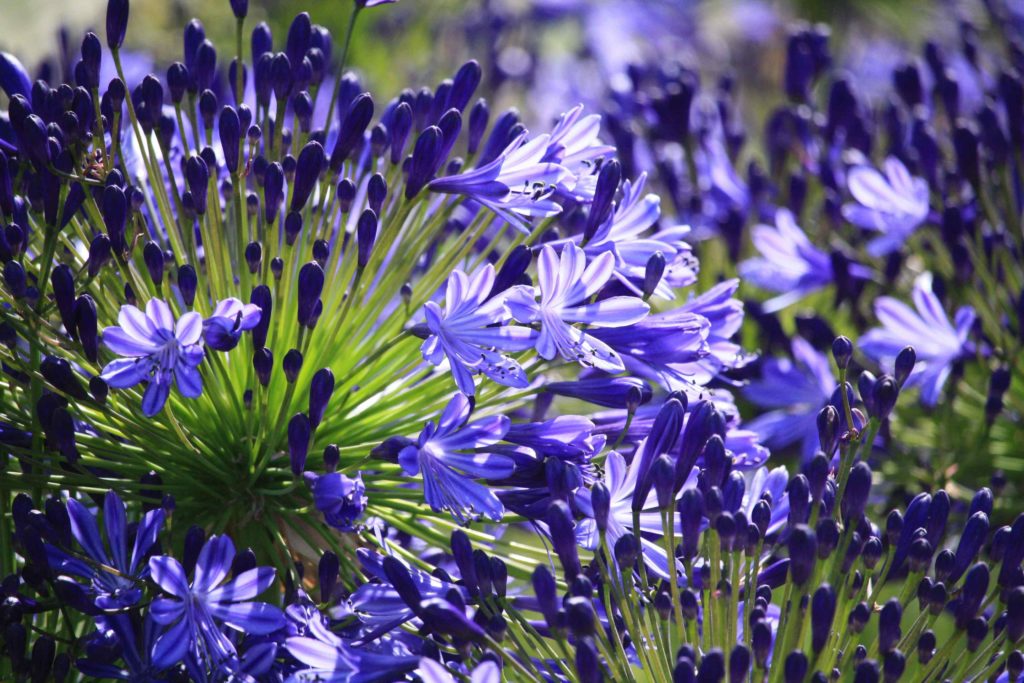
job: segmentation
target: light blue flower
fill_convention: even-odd
[[[876,257],[884,256],[899,249],[910,235],[926,220],[929,212],[929,188],[926,180],[911,175],[903,163],[894,157],[888,157],[884,163],[885,175],[868,165],[855,166],[849,170],[847,180],[848,189],[857,203],[847,203],[842,208],[842,213],[847,220],[859,227],[883,233],[866,245],[869,255]]]

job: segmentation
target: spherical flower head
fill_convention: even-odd
[[[106,364],[100,376],[111,388],[126,389],[143,382],[149,382],[142,400],[143,413],[149,418],[161,411],[167,400],[172,382],[176,383],[179,391],[184,397],[197,398],[202,392],[202,378],[197,368],[204,356],[202,341],[202,318],[198,313],[188,312],[175,321],[168,305],[163,300],[153,299],[147,303],[145,312],[132,305],[123,305],[118,318],[118,326],[107,327],[103,332],[103,342],[110,350],[123,357]]]
[[[308,471],[305,475],[307,483],[312,491],[315,507],[324,514],[325,520],[329,525],[343,532],[356,531],[356,522],[364,513],[368,500],[360,472],[353,478],[338,472],[334,472],[318,476]]]

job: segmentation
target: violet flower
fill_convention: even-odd
[[[422,475],[425,500],[435,512],[446,510],[462,523],[482,514],[495,521],[501,520],[505,508],[490,488],[473,479],[504,479],[514,472],[514,462],[507,456],[486,452],[486,448],[500,442],[509,428],[509,419],[504,416],[490,416],[468,425],[472,404],[464,394],[456,393],[446,407],[437,423],[427,422],[416,443],[401,450],[397,459],[407,476]]]
[[[540,322],[541,330],[536,342],[537,353],[548,361],[558,356],[609,372],[618,372],[624,369],[621,358],[611,347],[572,323],[584,323],[594,327],[622,327],[634,324],[646,317],[650,307],[639,298],[627,296],[612,297],[591,303],[590,299],[600,292],[614,272],[614,257],[606,251],[587,263],[585,251],[573,245],[564,245],[559,256],[550,245],[542,249],[538,265],[539,289],[521,285],[511,289],[507,302],[514,318],[525,323]]]
[[[847,203],[842,208],[842,213],[847,220],[859,227],[883,233],[867,245],[867,252],[874,257],[884,256],[899,249],[910,235],[926,220],[929,210],[929,187],[924,179],[912,176],[902,162],[894,157],[888,157],[884,164],[885,176],[872,167],[864,165],[856,166],[849,170],[847,180],[849,191],[857,203]]]
[[[175,323],[170,309],[164,301],[152,298],[147,304],[145,313],[132,305],[123,305],[118,318],[119,326],[106,327],[102,335],[104,344],[113,352],[124,357],[110,362],[104,368],[100,376],[111,387],[121,389],[132,387],[142,382],[149,382],[142,400],[142,411],[148,418],[156,415],[163,407],[168,397],[172,380],[182,395],[189,398],[197,398],[202,392],[202,378],[197,368],[204,356],[202,341],[202,317],[196,312],[185,313]]]
[[[454,270],[448,280],[444,310],[435,302],[427,302],[425,306],[426,326],[430,334],[420,347],[423,357],[432,364],[439,365],[446,359],[460,391],[468,396],[475,394],[473,374],[483,374],[502,385],[516,387],[528,386],[528,378],[519,363],[500,351],[521,351],[531,347],[537,333],[530,328],[506,324],[509,320],[509,313],[502,296],[489,297],[495,278],[494,266],[487,264],[470,277],[460,270]]]
[[[921,398],[925,405],[934,406],[955,362],[965,355],[974,353],[974,346],[968,339],[976,318],[975,310],[969,306],[959,307],[951,323],[938,297],[932,291],[930,273],[925,273],[916,279],[912,295],[916,312],[905,304],[891,297],[880,297],[875,304],[875,313],[882,326],[869,331],[860,339],[860,348],[867,356],[890,366],[903,347],[912,346],[916,352],[917,362],[905,385],[916,386],[921,389]]]
[[[262,313],[261,308],[255,304],[244,304],[238,298],[230,297],[219,302],[210,317],[206,318],[203,322],[204,339],[207,345],[218,351],[229,351],[235,347],[241,337],[242,332],[251,330],[259,324]]]

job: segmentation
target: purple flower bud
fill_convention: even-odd
[[[703,516],[704,501],[703,496],[699,489],[689,488],[683,491],[677,504],[682,534],[682,553],[684,558],[691,559],[697,555],[700,538],[700,529]]]
[[[293,86],[292,65],[287,55],[284,52],[275,54],[269,62],[269,68],[268,72],[270,88],[278,102],[282,103],[286,102],[291,92]],[[275,121],[274,125],[284,125],[284,121]]]
[[[177,284],[186,305],[190,307],[193,305],[198,284],[197,274],[193,266],[185,264],[179,267],[177,274]]]
[[[1012,578],[1024,558],[1024,514],[1020,514],[1015,520],[1011,526],[1006,542],[1006,547],[1002,565],[998,579],[999,585],[1003,587],[1009,586]],[[995,538],[992,543],[995,545]]]
[[[311,381],[309,401],[309,420],[314,430],[321,422],[328,403],[334,390],[335,382],[333,372],[328,368],[323,368],[315,373]]]
[[[467,618],[463,610],[440,598],[430,598],[420,602],[418,612],[426,628],[438,635],[449,636],[457,641],[483,643],[486,639],[486,635],[483,629],[474,622]]]
[[[812,648],[815,654],[820,652],[831,634],[831,627],[836,608],[836,593],[827,583],[819,586],[813,595],[811,602],[811,620]]]
[[[149,275],[153,283],[159,288],[163,282],[164,264],[164,252],[157,243],[153,241],[148,241],[143,250],[143,256],[147,269]]]
[[[40,371],[46,381],[60,391],[76,399],[85,400],[89,397],[82,386],[78,376],[66,360],[52,356],[45,356],[40,365]]]
[[[985,512],[976,512],[969,519],[965,526],[956,550],[955,559],[947,580],[949,584],[954,584],[974,561],[978,555],[986,540],[989,528],[989,518]]]
[[[375,242],[377,230],[377,215],[370,209],[366,209],[360,216],[357,225],[357,244],[358,248],[357,259],[357,263],[359,270],[363,270],[366,266],[368,262]]]
[[[438,157],[443,145],[443,136],[441,130],[435,126],[429,126],[421,132],[416,142],[412,157],[407,180],[405,194],[406,199],[412,199],[432,180],[443,160]]]
[[[1009,643],[1018,643],[1024,635],[1024,587],[1018,586],[1009,591],[1006,599],[1007,613],[1006,631]],[[1016,676],[1010,678],[1010,680],[1016,680]]]
[[[274,257],[271,261],[270,267],[273,276],[277,282],[282,278],[284,263],[282,257]]]
[[[98,359],[98,341],[97,312],[96,305],[92,297],[88,294],[84,294],[75,301],[74,312],[75,327],[79,341],[82,345],[85,356],[91,362],[96,363]]]
[[[835,338],[832,344],[832,354],[839,369],[844,370],[848,367],[852,358],[853,350],[852,342],[846,336],[840,336]]]
[[[809,665],[807,657],[801,650],[796,650],[789,653],[786,657],[783,670],[783,680],[787,683],[802,683],[806,677]]]
[[[83,40],[81,48],[82,59],[81,64],[84,81],[79,80],[78,85],[90,90],[98,88],[99,82],[100,65],[102,58],[102,49],[100,41],[94,32],[87,32]]]
[[[247,265],[251,274],[255,274],[259,269],[262,262],[262,247],[260,243],[255,241],[250,243],[246,246],[244,254]]]
[[[871,488],[872,473],[870,467],[861,460],[852,467],[848,476],[847,485],[841,503],[841,507],[844,518],[848,524],[856,525],[863,515]]]
[[[329,165],[333,173],[340,173],[343,164],[363,138],[364,133],[373,116],[374,110],[373,98],[367,93],[362,93],[355,98],[350,105],[344,117],[336,143],[331,155]]]
[[[381,174],[376,173],[371,176],[367,186],[367,199],[369,208],[377,215],[380,215],[388,190],[386,181]]]
[[[304,90],[293,95],[291,99],[291,107],[294,114],[299,123],[299,127],[302,132],[309,132],[312,124],[313,104],[311,97],[308,91]]]
[[[477,598],[479,594],[479,587],[477,582],[476,569],[473,557],[473,549],[468,536],[462,529],[457,529],[452,532],[450,543],[453,557],[458,567],[464,585],[472,598]]]
[[[286,39],[286,45],[285,52],[292,64],[298,64],[302,59],[310,46],[312,26],[308,12],[301,12],[295,16],[290,26]]]
[[[402,101],[395,109],[389,127],[391,142],[391,148],[390,159],[392,164],[397,164],[402,161],[406,144],[412,127],[413,119],[412,109],[408,103]]]
[[[789,480],[786,490],[790,506],[788,520],[791,525],[800,524],[805,524],[809,518],[811,501],[808,481],[805,476],[801,474],[797,474]]]
[[[661,282],[665,272],[666,264],[664,254],[660,251],[655,251],[649,258],[646,264],[643,282],[643,298],[647,299],[652,296]]]
[[[714,433],[708,440],[702,453],[704,464],[703,474],[708,485],[721,488],[724,484],[732,465],[732,457],[727,453],[722,437]]]
[[[539,606],[539,610],[543,615],[550,629],[556,630],[560,628],[559,619],[559,613],[560,607],[557,592],[557,584],[555,578],[546,565],[541,564],[537,566],[532,574],[531,581]]]
[[[248,11],[249,0],[230,0],[230,6],[236,18],[240,20],[246,18]],[[327,602],[326,597],[321,602]]]
[[[636,389],[639,393],[639,403],[646,403],[651,400],[652,392],[650,386],[641,379],[630,377],[612,377],[588,379],[571,382],[553,382],[546,385],[544,390],[556,395],[574,398],[605,407],[622,409],[627,407],[627,401],[631,394],[631,390]]]
[[[311,437],[311,426],[309,418],[303,413],[296,413],[289,422],[287,432],[291,470],[295,476],[299,476],[304,471]]]
[[[129,0],[108,0],[106,16],[106,27],[107,45],[113,51],[118,50],[123,43],[127,28],[129,13]]]
[[[482,71],[480,65],[474,59],[462,65],[454,77],[451,90],[447,100],[447,107],[456,109],[460,112],[464,110],[481,81]]]
[[[988,566],[982,562],[971,567],[966,574],[960,596],[954,610],[957,629],[965,629],[971,620],[975,617],[988,590],[990,575]]]
[[[192,92],[201,92],[211,88],[216,71],[217,53],[212,41],[203,39],[196,48],[192,63],[186,62],[192,78],[190,88]]]
[[[665,453],[656,458],[650,469],[651,476],[653,480],[659,508],[666,509],[672,505],[674,501],[673,491],[675,464],[671,457]]]
[[[261,385],[265,387],[269,384],[273,363],[273,355],[270,350],[264,347],[257,349],[254,353],[252,361],[257,379]]]
[[[814,531],[802,523],[792,527],[788,541],[788,546],[790,563],[789,568],[791,578],[796,585],[803,586],[810,578],[814,568],[817,550],[817,541]]]
[[[205,161],[200,156],[194,155],[188,158],[185,165],[185,175],[189,190],[192,195],[196,214],[201,216],[206,214],[209,177],[209,169]]]
[[[293,192],[290,207],[291,211],[299,211],[304,207],[318,180],[324,165],[325,155],[323,147],[316,141],[307,143],[299,154],[293,186]]]
[[[485,131],[489,120],[489,109],[486,100],[481,98],[476,103],[471,110],[469,117],[468,128],[468,138],[467,145],[468,152],[471,156],[476,153]]]
[[[322,268],[326,268],[328,259],[330,254],[330,248],[328,242],[325,240],[320,239],[313,242],[312,251],[313,258]]]
[[[604,224],[611,214],[613,203],[621,178],[621,166],[616,160],[611,160],[602,166],[598,176],[594,197],[586,221],[583,234],[584,243],[593,238],[599,228]]]
[[[317,307],[324,283],[324,271],[316,262],[307,262],[300,270],[298,277],[298,295],[297,318],[298,322],[301,326],[312,327],[315,323],[315,319],[317,315]]]
[[[238,170],[238,164],[240,156],[241,140],[241,123],[237,112],[232,106],[225,106],[221,111],[218,123],[218,129],[226,167],[231,174],[235,174]]]
[[[280,212],[284,197],[284,171],[280,163],[274,162],[268,165],[264,178],[264,213],[266,222],[271,226],[275,222]]]
[[[725,432],[725,420],[710,401],[699,401],[691,408],[683,437],[677,463],[675,486],[676,490],[680,489],[687,479],[698,457],[710,437],[715,433],[724,438]]]
[[[75,288],[74,275],[70,267],[66,264],[58,264],[51,273],[51,284],[54,300],[64,326],[68,334],[74,339],[76,335],[74,321]]]
[[[567,504],[560,500],[556,500],[550,504],[546,516],[553,547],[562,565],[567,580],[571,581],[580,573],[581,569],[575,538],[574,524],[571,512]]]
[[[302,230],[303,224],[302,214],[297,211],[290,211],[287,215],[284,223],[285,243],[289,246],[293,246]]]

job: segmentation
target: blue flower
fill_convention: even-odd
[[[495,280],[494,266],[487,264],[470,277],[460,270],[454,270],[448,280],[444,310],[435,302],[427,302],[425,306],[426,325],[431,334],[421,346],[421,352],[428,362],[438,365],[447,359],[459,390],[468,396],[473,396],[475,392],[473,374],[483,374],[504,386],[523,387],[528,385],[527,377],[519,363],[500,351],[521,351],[532,347],[536,332],[526,327],[504,324],[509,321],[509,313],[502,296],[489,296]]]
[[[259,324],[262,313],[261,308],[254,304],[245,304],[239,299],[232,297],[220,301],[211,315],[203,321],[203,330],[205,343],[217,351],[229,351],[235,347],[241,337],[241,333],[255,328]]]
[[[752,241],[760,256],[739,263],[739,271],[743,279],[763,289],[782,294],[765,302],[763,309],[767,312],[775,312],[831,284],[834,276],[830,255],[816,247],[796,223],[793,214],[787,209],[779,208],[775,216],[775,226],[757,225],[752,229]],[[855,277],[866,278],[871,272],[859,264],[851,264],[851,272]]]
[[[523,217],[545,217],[559,214],[563,208],[550,197],[557,185],[573,175],[556,161],[544,161],[550,142],[550,135],[542,135],[528,141],[525,133],[511,142],[498,157],[478,168],[459,174],[436,179],[429,183],[428,189],[435,192],[464,195],[487,207],[526,234],[531,232]]]
[[[171,597],[155,599],[151,605],[150,614],[157,623],[169,627],[153,646],[152,659],[157,666],[168,667],[189,656],[217,667],[236,658],[237,654],[234,644],[221,629],[222,624],[236,631],[251,635],[267,635],[285,626],[284,615],[276,606],[252,600],[274,583],[276,571],[269,567],[257,567],[243,572],[226,582],[235,554],[235,549],[230,537],[214,535],[205,543],[198,557],[193,582],[189,583],[182,565],[174,557],[157,556],[150,559],[149,566],[153,581]]]
[[[437,424],[428,421],[415,443],[401,450],[397,459],[408,476],[422,475],[425,500],[435,512],[446,510],[462,523],[482,514],[497,522],[505,514],[503,505],[489,488],[473,479],[504,479],[514,472],[514,462],[507,456],[486,452],[486,448],[499,442],[509,429],[509,419],[504,416],[490,416],[467,425],[472,406],[470,401],[464,394],[456,393],[446,407]]]
[[[622,359],[611,347],[572,323],[584,323],[594,327],[623,327],[637,323],[647,316],[650,307],[638,297],[618,296],[592,302],[591,298],[598,294],[614,273],[614,256],[609,252],[602,253],[588,263],[585,251],[573,245],[563,245],[560,257],[552,246],[542,248],[538,263],[539,291],[532,287],[520,285],[511,290],[507,302],[514,318],[524,323],[540,322],[541,328],[536,344],[538,354],[549,361],[558,356],[609,372],[618,372],[624,369]]]
[[[143,413],[149,417],[156,415],[163,407],[168,397],[172,381],[176,383],[181,394],[189,398],[197,398],[202,392],[202,379],[197,367],[204,357],[202,342],[202,317],[196,312],[185,313],[175,323],[170,309],[164,301],[152,298],[147,304],[145,313],[133,305],[123,305],[118,316],[119,326],[107,327],[103,332],[103,342],[112,352],[125,357],[110,362],[104,368],[100,376],[109,386],[120,389],[132,387],[142,382],[149,382],[142,400]]]
[[[336,471],[319,476],[309,471],[304,475],[312,491],[315,508],[323,514],[327,524],[341,531],[349,532],[355,530],[355,522],[363,515],[367,502],[364,483],[359,473],[354,479]]]
[[[880,297],[875,304],[875,313],[882,327],[870,330],[860,339],[860,348],[867,356],[891,366],[899,351],[910,345],[916,351],[917,362],[905,385],[920,387],[922,401],[929,406],[935,405],[955,362],[965,355],[973,353],[974,346],[968,339],[976,318],[975,310],[968,305],[958,309],[951,323],[941,303],[931,288],[931,273],[926,273],[916,279],[912,295],[916,312],[905,304],[891,297]]]
[[[47,548],[50,566],[56,571],[85,579],[90,583],[88,589],[95,597],[95,606],[102,610],[120,610],[138,603],[142,595],[140,584],[149,574],[148,566],[142,561],[155,544],[164,522],[164,511],[159,508],[147,512],[140,521],[134,533],[134,540],[130,548],[128,544],[128,526],[123,502],[115,492],[109,490],[104,497],[103,516],[107,548],[103,544],[94,515],[76,499],[68,499],[67,508],[71,532],[89,560],[79,559],[51,546]]]
[[[852,167],[849,171],[847,181],[849,191],[857,203],[847,203],[842,208],[843,216],[853,224],[863,228],[880,232],[881,236],[868,243],[867,250],[870,255],[877,257],[886,255],[899,249],[906,240],[927,218],[929,211],[929,187],[924,179],[912,176],[902,162],[893,156],[885,160],[885,176],[872,167],[864,165]]]
[[[772,448],[783,448],[797,441],[801,441],[803,460],[809,460],[820,447],[816,415],[829,401],[836,386],[830,360],[799,336],[792,340],[792,358],[770,358],[765,360],[760,378],[751,381],[743,390],[744,397],[758,406],[769,410],[747,423],[747,427],[756,432],[764,443]]]

